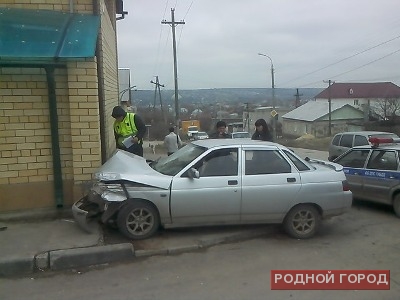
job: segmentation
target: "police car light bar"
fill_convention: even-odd
[[[377,147],[378,146],[381,144],[392,143],[400,143],[400,138],[383,138],[375,137],[371,137],[370,136],[369,141],[372,145]]]

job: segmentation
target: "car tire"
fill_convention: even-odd
[[[394,199],[393,204],[393,208],[396,215],[396,216],[400,218],[400,194],[397,194]]]
[[[284,223],[284,228],[288,235],[294,238],[301,239],[307,239],[313,237],[319,229],[321,222],[321,218],[320,214],[317,209],[313,206],[308,204],[301,204],[292,208],[288,213],[285,218]]]
[[[160,220],[159,215],[157,210],[151,203],[141,200],[132,200],[122,207],[118,214],[117,219],[117,224],[120,231],[123,235],[131,239],[139,240],[148,238],[154,235],[158,231],[160,224]]]

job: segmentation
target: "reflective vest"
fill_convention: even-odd
[[[134,136],[136,135],[138,131],[135,124],[134,119],[134,113],[127,113],[124,119],[120,122],[116,120],[114,123],[114,132],[118,135],[118,139],[117,142],[119,146],[123,146],[122,142],[126,137],[130,136]]]

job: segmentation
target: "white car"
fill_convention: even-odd
[[[208,139],[209,137],[207,133],[205,132],[198,132],[194,134],[193,135],[194,140],[199,140]]]
[[[91,219],[99,218],[104,223],[114,223],[125,236],[134,239],[143,239],[153,236],[159,228],[234,224],[283,223],[288,234],[295,238],[310,238],[318,231],[322,218],[339,215],[351,207],[352,197],[341,165],[331,162],[312,160],[303,160],[286,147],[275,143],[240,139],[205,139],[191,142],[171,155],[149,163],[142,157],[120,150],[103,165],[94,176],[97,180],[88,195],[75,203],[72,209],[76,222],[86,230]]]

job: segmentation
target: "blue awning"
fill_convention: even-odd
[[[45,10],[37,10],[6,8],[0,8],[0,60],[31,59],[53,59],[94,57],[97,37],[100,23],[100,17],[87,14],[77,14],[65,12]]]

